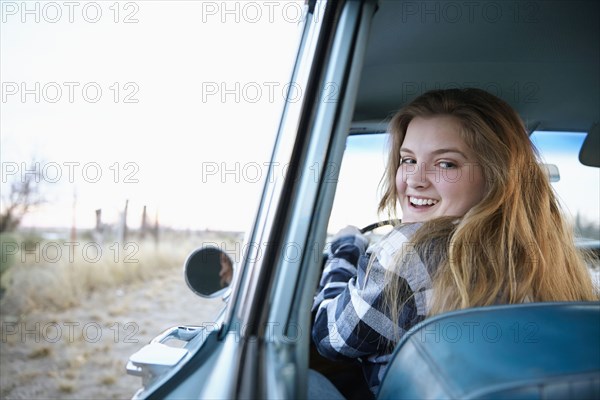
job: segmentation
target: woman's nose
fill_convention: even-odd
[[[416,163],[406,165],[404,171],[403,171],[406,184],[410,187],[417,188],[426,187],[430,185],[430,179],[429,181],[427,166],[422,163],[420,164]]]

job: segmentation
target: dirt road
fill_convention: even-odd
[[[165,329],[175,325],[188,324],[196,325],[211,321],[223,305],[222,299],[202,299],[192,293],[185,284],[180,270],[171,269],[154,279],[100,292],[94,292],[77,307],[58,312],[35,311],[25,316],[10,315],[10,310],[0,310],[1,326],[0,365],[0,398],[5,399],[129,399],[140,386],[141,379],[126,375],[125,367],[128,357]]]

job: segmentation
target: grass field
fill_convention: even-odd
[[[0,303],[1,336],[0,361],[2,372],[0,379],[0,398],[63,399],[130,398],[141,384],[139,378],[126,375],[124,367],[128,357],[165,329],[175,325],[211,322],[223,305],[222,299],[203,299],[193,294],[184,283],[182,265],[189,252],[204,245],[217,246],[230,252],[240,247],[240,234],[213,232],[162,232],[158,245],[152,238],[141,239],[132,236],[123,247],[108,239],[101,244],[82,232],[77,246],[67,244],[68,240],[59,232],[22,232],[2,236],[2,279],[3,294]]]
[[[150,279],[165,271],[174,271],[181,268],[186,257],[195,248],[207,245],[217,246],[229,252],[240,247],[241,235],[233,233],[207,232],[188,232],[168,231],[161,233],[158,243],[151,237],[142,239],[133,235],[124,243],[119,243],[110,237],[103,240],[93,240],[90,234],[85,232],[78,234],[82,238],[72,241],[65,237],[69,233],[43,232],[39,233],[23,232],[8,235],[4,234],[0,237],[2,252],[0,256],[2,271],[0,282],[3,291],[2,302],[3,314],[10,313],[14,315],[26,314],[36,310],[60,310],[75,306],[84,298],[93,292],[100,291]]]

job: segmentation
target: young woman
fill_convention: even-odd
[[[504,101],[482,90],[474,89],[451,89],[426,92],[397,113],[390,122],[391,140],[389,159],[384,179],[384,194],[378,208],[395,218],[398,205],[402,211],[402,223],[378,243],[367,249],[368,242],[356,228],[348,227],[340,232],[332,244],[330,258],[324,270],[314,306],[317,310],[313,331],[313,339],[322,355],[331,359],[361,358],[370,390],[376,393],[395,344],[408,329],[429,316],[456,309],[507,303],[598,300],[584,261],[574,244],[571,229],[566,225],[547,177],[538,164],[535,150],[517,113]]]

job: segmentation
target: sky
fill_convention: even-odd
[[[596,230],[600,235],[600,169],[596,167],[585,166],[579,162],[578,158],[580,150],[587,134],[582,132],[563,132],[544,131],[533,133],[531,137],[532,141],[538,150],[544,163],[557,165],[560,177],[558,181],[551,183],[563,209],[567,216],[574,220],[579,217],[581,223],[593,224],[597,227]],[[599,235],[596,239],[600,239]]]
[[[353,136],[349,138],[341,169],[328,231],[335,232],[351,223],[361,228],[377,221],[379,217],[386,219],[385,215],[378,216],[376,208],[381,196],[380,179],[384,171],[387,143],[387,135]],[[580,223],[596,225],[596,233],[594,237],[598,238],[600,215],[600,169],[582,165],[577,158],[586,134],[581,132],[565,132],[535,131],[530,138],[538,150],[542,163],[553,164],[558,168],[560,179],[552,184],[565,216],[573,222],[579,215]],[[356,190],[358,181],[361,190]]]
[[[13,179],[20,179],[37,164],[47,175],[40,186],[48,202],[24,219],[24,226],[71,226],[75,198],[77,227],[93,228],[96,209],[102,209],[105,222],[114,222],[129,199],[129,226],[139,226],[143,206],[164,225],[185,229],[247,230],[258,205],[258,198],[284,103],[285,87],[290,77],[302,26],[303,1],[271,2],[172,1],[18,2],[0,1],[0,78],[2,85],[0,128],[3,193]]]
[[[23,225],[41,227],[70,227],[75,216],[77,228],[88,229],[95,225],[95,209],[102,209],[104,223],[116,223],[128,199],[128,225],[138,228],[145,205],[151,218],[158,216],[161,225],[182,229],[248,230],[255,214],[262,189],[302,29],[303,0],[266,2],[246,1],[84,1],[64,2],[0,0],[0,152],[3,196],[13,180],[20,180],[36,166],[46,174],[40,186],[47,202],[25,218]],[[366,226],[377,218],[378,186],[384,156],[357,139],[347,153],[356,160],[342,170],[329,229],[333,232],[349,223]],[[566,209],[573,215],[581,213],[593,221],[599,221],[599,170],[570,164],[575,160],[562,160],[559,150],[567,148],[556,135],[552,141],[537,138],[537,145],[546,146],[546,162],[560,164],[562,180],[554,185]],[[359,199],[351,185],[343,185],[365,175],[364,165],[375,166]],[[282,175],[286,170],[280,165],[274,172]]]

